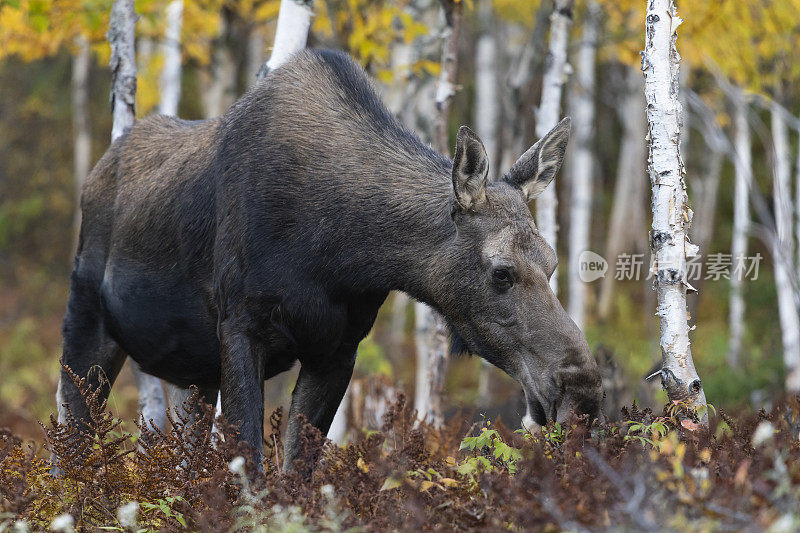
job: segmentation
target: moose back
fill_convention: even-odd
[[[83,219],[64,326],[63,364],[107,395],[127,355],[144,371],[182,387],[196,385],[209,400],[221,389],[222,411],[260,458],[263,429],[262,382],[300,361],[302,367],[292,396],[285,463],[289,468],[298,452],[299,413],[325,433],[350,381],[358,344],[370,330],[379,307],[392,289],[404,291],[442,313],[452,328],[455,344],[490,361],[519,381],[525,393],[528,415],[541,424],[549,418],[563,418],[570,409],[597,416],[602,396],[600,375],[585,339],[549,288],[548,279],[556,267],[556,255],[537,232],[527,204],[549,184],[560,167],[569,136],[568,118],[530,148],[503,177],[488,176],[489,163],[481,141],[466,126],[459,129],[453,162],[432,150],[396,120],[379,99],[366,75],[346,54],[330,51],[306,51],[297,55],[253,87],[221,118],[194,122],[162,116],[144,118],[112,144],[87,179],[82,196]],[[58,394],[59,418],[89,421],[85,403],[69,376],[62,372]]]

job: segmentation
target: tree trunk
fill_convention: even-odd
[[[439,427],[443,422],[443,395],[448,352],[448,335],[445,323],[441,316],[422,303],[416,301],[415,308],[417,367],[417,376],[415,402],[418,418]],[[436,93],[436,107],[437,113],[434,125],[433,140],[434,148],[442,154],[449,155],[448,120],[452,97],[455,91],[457,64],[458,37],[460,29],[462,3],[451,0],[442,0],[446,23],[441,64],[442,68]]]
[[[441,316],[422,303],[415,302],[415,335],[417,359],[415,401],[414,405],[418,418],[436,426],[441,426],[443,422],[443,399],[448,351],[448,340],[446,328]]]
[[[492,3],[483,0],[478,6],[478,21],[482,28],[476,45],[475,68],[475,86],[474,123],[478,137],[482,140],[489,159],[490,168],[489,175],[491,180],[500,173],[499,126],[500,108],[497,73],[498,57],[496,39],[493,29],[494,24],[493,20]],[[493,369],[491,364],[481,358],[478,380],[478,404],[483,407],[488,406],[491,401],[491,380]]]
[[[265,55],[264,33],[262,27],[258,26],[250,29],[247,42],[247,79],[251,82],[257,79],[260,71],[265,62]]]
[[[407,313],[409,298],[407,294],[400,291],[394,291],[391,306],[391,315],[389,327],[389,336],[390,342],[394,349],[399,353],[401,347],[404,342],[406,329]]]
[[[135,118],[135,98],[137,81],[136,76],[135,49],[135,35],[134,28],[137,17],[135,13],[133,0],[114,0],[112,5],[107,36],[111,49],[110,61],[109,65],[112,77],[111,82],[111,104],[113,116],[112,142],[122,135],[124,131],[133,125]]]
[[[160,80],[160,99],[159,112],[166,115],[177,116],[181,90],[181,72],[182,68],[181,45],[181,32],[183,13],[183,0],[171,0],[166,9],[166,20],[167,26],[162,47],[164,58],[164,63]]]
[[[795,232],[797,240],[796,246],[797,252],[797,265],[795,275],[799,281],[800,279],[800,141],[799,139],[797,153],[795,187],[795,210],[797,211],[796,226]],[[798,134],[800,134],[800,127],[798,130]]]
[[[724,158],[722,152],[712,150],[709,154],[703,180],[700,184],[700,188],[698,196],[698,210],[693,221],[694,235],[699,248],[703,250],[709,250],[713,231],[720,177]]]
[[[434,148],[442,154],[448,155],[450,150],[449,133],[448,125],[452,98],[455,92],[457,68],[458,36],[460,32],[462,3],[454,0],[441,0],[445,15],[446,25],[443,33],[444,39],[441,61],[441,71],[436,93],[436,104],[437,114],[434,126],[434,132],[432,137]]]
[[[76,250],[80,227],[81,217],[80,201],[83,184],[90,170],[91,150],[91,140],[89,114],[89,78],[91,63],[91,53],[89,44],[87,39],[81,35],[76,38],[77,51],[72,63],[72,78],[71,82],[73,115],[72,119],[74,142],[73,146],[76,202],[73,229],[74,240]]]
[[[650,235],[651,248],[655,258],[655,287],[657,291],[661,338],[662,359],[661,380],[670,400],[684,402],[691,407],[704,407],[706,403],[702,386],[694,366],[690,346],[686,299],[686,259],[697,255],[697,247],[688,242],[688,234],[692,213],[688,206],[680,150],[680,105],[677,98],[679,58],[675,44],[676,30],[681,21],[677,14],[672,0],[647,0],[646,43],[642,58],[649,129],[649,150],[648,171],[651,178],[653,219]]]
[[[628,253],[633,252],[636,238],[644,224],[643,199],[646,168],[646,146],[644,140],[647,133],[646,127],[645,102],[641,74],[636,70],[629,68],[626,77],[626,91],[619,113],[619,117],[622,127],[622,134],[609,227],[606,240],[605,258],[609,264],[609,271],[602,280],[598,308],[598,317],[602,322],[609,317],[612,310],[614,296],[615,278],[614,272],[618,255],[624,251]]]
[[[112,76],[111,83],[111,102],[113,115],[112,142],[133,125],[135,118],[136,69],[135,56],[135,35],[134,28],[137,17],[135,13],[133,0],[115,0],[112,6],[107,37],[111,47],[110,67]],[[139,403],[141,412],[146,421],[152,420],[154,426],[163,429],[166,424],[166,403],[162,386],[158,379],[142,372],[136,363],[131,360],[131,367],[139,392]]]
[[[498,95],[497,64],[497,48],[494,35],[492,31],[492,8],[490,3],[484,1],[479,5],[478,14],[479,21],[484,27],[476,45],[474,121],[476,132],[483,143],[489,158],[490,168],[490,177],[497,176],[500,156],[498,148],[498,124],[500,112]]]
[[[275,40],[270,58],[258,74],[259,80],[267,75],[269,71],[278,67],[282,64],[294,53],[306,47],[307,39],[313,13],[313,0],[281,0],[278,19],[276,27]]]
[[[572,23],[572,11],[575,0],[555,0],[554,10],[551,19],[548,55],[545,62],[541,100],[536,119],[536,137],[540,138],[547,134],[558,122],[560,117],[562,91],[569,68],[567,61],[567,46],[570,27]],[[557,253],[557,197],[554,183],[546,188],[536,200],[536,221],[540,233]],[[550,280],[550,284],[553,291],[558,295],[558,274],[556,270]]]
[[[204,92],[203,98],[205,117],[210,118],[218,117],[225,112],[234,101],[236,81],[236,68],[228,42],[229,32],[229,14],[224,7],[220,13],[220,27],[218,36],[214,44],[215,48],[211,66],[211,79],[207,82],[208,90]]]
[[[571,184],[571,195],[569,239],[568,277],[569,300],[568,312],[579,328],[584,329],[585,321],[585,305],[586,286],[579,276],[579,255],[589,247],[593,177],[593,159],[592,154],[594,114],[595,68],[595,54],[598,35],[599,6],[595,1],[589,0],[577,60],[577,72],[569,98],[569,105],[573,119],[574,143],[568,167]]]
[[[791,278],[793,274],[793,242],[792,229],[793,212],[791,202],[791,176],[787,126],[780,107],[777,103],[772,103],[771,119],[774,153],[774,164],[773,199],[777,234],[772,238],[773,260],[782,338],[784,362],[786,367],[786,391],[791,392],[800,392],[800,321],[794,298],[794,289]]]
[[[728,363],[731,368],[738,368],[740,363],[740,355],[744,325],[744,315],[745,307],[742,291],[742,262],[747,252],[747,242],[750,223],[749,206],[749,191],[751,180],[752,162],[749,125],[747,115],[747,103],[743,94],[739,93],[733,97],[734,110],[735,150],[734,171],[735,175],[733,229],[731,252],[732,256],[733,275],[731,276],[729,318],[729,340]]]

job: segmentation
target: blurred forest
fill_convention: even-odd
[[[703,257],[736,253],[737,231],[747,256],[763,256],[757,278],[732,283],[728,274],[692,282],[700,293],[689,296],[694,359],[709,402],[718,407],[767,406],[785,390],[788,373],[800,367],[793,358],[791,322],[784,306],[779,318],[779,296],[788,294],[797,324],[798,239],[800,184],[798,137],[800,130],[800,0],[719,0],[681,3],[678,46],[681,56],[681,96],[684,107],[682,146],[690,204],[695,211],[693,238]],[[90,168],[81,163],[75,143],[87,133],[90,166],[96,162],[109,144],[112,117],[109,108],[109,46],[105,37],[112,0],[1,0],[0,5],[0,411],[0,422],[25,438],[42,435],[37,422],[54,412],[63,316],[76,237],[76,188]],[[591,190],[587,248],[607,258],[606,277],[585,284],[568,273],[578,260],[569,247],[576,177],[575,140],[571,143],[564,168],[556,180],[560,297],[565,307],[577,280],[580,322],[603,370],[611,409],[636,401],[649,407],[664,404],[659,384],[644,381],[661,358],[655,296],[648,274],[649,184],[646,170],[645,105],[639,52],[644,48],[644,0],[576,2],[567,47],[568,68],[561,115],[571,115],[584,87],[575,71],[587,24],[596,24],[595,84],[589,96],[595,108],[589,141]],[[458,70],[448,129],[452,147],[459,124],[468,124],[483,137],[496,173],[502,173],[534,142],[553,2],[533,0],[465,0],[458,42]],[[391,111],[431,142],[445,20],[439,2],[432,0],[316,0],[308,45],[347,50],[374,78]],[[279,0],[186,0],[183,6],[179,117],[198,120],[221,113],[251,85],[269,54],[280,4]],[[414,307],[394,294],[380,313],[375,329],[359,350],[355,386],[359,390],[402,389],[413,395],[415,383]],[[519,387],[508,377],[473,357],[452,360],[447,370],[446,412],[461,409],[491,418],[500,413],[520,416]],[[136,0],[137,118],[158,111],[166,45],[166,0]],[[789,235],[776,247],[775,172],[789,172]],[[128,420],[136,415],[137,391],[126,369],[112,392],[110,407]],[[614,280],[618,256],[644,253],[640,278]],[[267,390],[271,405],[286,404],[293,379],[279,376]],[[776,248],[790,267],[788,283],[776,290]],[[776,115],[789,132],[788,143],[775,144]]]

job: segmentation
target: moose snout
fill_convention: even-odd
[[[526,388],[526,414],[523,420],[523,427],[531,428],[534,423],[542,426],[551,420],[564,423],[572,410],[579,415],[588,415],[590,422],[600,417],[603,396],[602,379],[593,357],[589,352],[589,357],[583,359],[580,363],[576,363],[574,358],[570,364],[563,364],[554,371],[540,377],[535,386]]]

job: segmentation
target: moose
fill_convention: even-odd
[[[344,52],[303,50],[254,86],[220,118],[194,122],[158,115],[144,118],[112,144],[89,175],[82,192],[82,221],[63,330],[63,365],[107,397],[127,355],[137,362],[143,371],[183,388],[194,386],[213,404],[220,389],[223,413],[260,460],[263,434],[263,382],[300,362],[301,368],[292,396],[284,468],[290,468],[299,451],[300,415],[326,433],[351,378],[358,344],[366,336],[390,290],[403,291],[441,313],[451,328],[454,346],[484,358],[516,379],[524,390],[528,414],[538,424],[565,417],[570,410],[598,417],[602,399],[601,375],[584,337],[547,284],[557,264],[556,253],[539,234],[527,205],[556,177],[570,136],[568,118],[528,149],[504,176],[490,179],[487,155],[481,140],[467,127],[459,128],[453,161],[432,150],[387,111],[364,71]],[[65,368],[57,392],[60,418],[88,427],[87,404]]]

